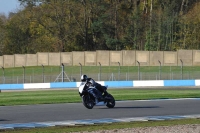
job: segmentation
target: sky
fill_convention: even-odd
[[[19,4],[18,0],[0,0],[0,14],[2,14],[2,13],[6,15],[7,17],[9,14],[9,12],[16,12],[18,8],[19,10],[20,8],[20,2]]]

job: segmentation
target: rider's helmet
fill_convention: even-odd
[[[81,77],[81,81],[84,82],[87,80],[87,75],[82,75]]]

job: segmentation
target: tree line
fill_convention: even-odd
[[[11,13],[7,19],[4,15],[0,15],[0,55],[9,54],[22,54],[42,52],[57,52],[80,51],[109,50],[131,50],[172,51],[180,49],[200,49],[200,0],[18,0],[24,8],[15,13]]]

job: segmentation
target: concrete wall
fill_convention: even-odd
[[[74,51],[72,52],[73,66],[77,66],[81,65],[79,64],[80,62],[83,67],[85,64],[85,57],[84,59],[85,55],[84,57],[84,52]]]
[[[177,66],[177,52],[167,51],[165,51],[164,54],[164,64],[162,65],[167,66]]]
[[[122,58],[123,64],[121,65],[126,66],[135,66],[136,64],[136,59],[135,61],[136,57],[135,59],[136,55],[136,52],[133,50],[123,50],[122,53]]]
[[[96,51],[97,59],[97,63],[101,63],[102,66],[109,66],[110,64],[110,51],[106,51],[100,50],[102,51]]]
[[[63,65],[71,66],[73,64],[72,53],[70,52],[62,52],[61,55],[61,63],[65,64]]]
[[[181,64],[181,59],[183,62],[183,66],[200,66],[200,50],[189,50],[167,51],[137,51],[131,50],[115,51],[99,50],[97,51],[75,51],[71,52],[51,53],[44,53],[40,52],[36,54],[22,54],[8,55],[0,56],[0,66],[7,68],[10,67],[33,66],[39,66],[43,65],[58,66],[62,63],[65,65],[72,66],[77,66],[81,65],[79,64],[80,62],[82,66],[98,66],[100,62],[101,66],[118,66],[120,62],[121,67],[122,66],[138,66],[138,62],[139,62],[141,66],[159,66],[161,62],[162,67],[163,66],[180,66]]]
[[[193,50],[193,66],[200,66],[200,50]]]
[[[150,66],[158,66],[163,65],[164,61],[164,52],[162,51],[150,51]]]
[[[137,64],[135,65],[138,65],[138,61],[139,62],[141,66],[149,66],[150,62],[150,52],[148,51],[136,51],[136,62]]]
[[[96,56],[96,52],[91,52],[87,51],[86,53],[85,51],[85,65],[88,66],[96,66],[97,65]]]
[[[14,55],[5,55],[3,56],[4,60],[3,58],[4,62],[4,65],[2,65],[6,68],[10,67],[14,67],[14,63],[15,65],[14,60]]]
[[[110,51],[110,66],[118,66],[119,64],[122,65],[122,51]]]
[[[14,57],[14,61],[15,59],[14,64],[15,62],[15,67],[19,67],[26,66],[26,55],[22,54],[15,54]]]
[[[192,57],[193,59],[193,51],[191,50],[179,50],[178,53],[178,66],[181,66],[182,62],[181,64],[181,59],[182,61],[184,66],[192,66],[193,64],[192,60],[193,61]]]
[[[42,65],[46,66],[49,65],[49,53],[37,53],[38,59],[37,57],[38,61],[38,66]]]
[[[58,53],[49,53],[49,66],[59,66],[61,63],[61,56],[60,55],[62,54]]]
[[[38,65],[37,62],[38,62],[37,59],[37,54],[26,54],[26,66],[37,66]]]

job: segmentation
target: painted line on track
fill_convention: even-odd
[[[28,128],[33,128],[46,127],[63,126],[83,125],[101,124],[110,123],[128,122],[143,121],[153,121],[170,120],[180,119],[195,118],[200,118],[200,114],[197,114],[193,115],[176,115],[158,116],[153,116],[139,117],[125,118],[111,119],[113,118],[95,119],[78,120],[72,121],[66,121],[48,122],[43,122],[25,123],[7,124],[0,124],[0,129],[6,130],[7,129],[11,129]]]
[[[140,101],[165,101],[163,100],[170,101],[183,100],[200,100],[200,98],[183,98],[171,99],[165,98],[167,99],[155,99],[141,100],[130,100],[116,101],[119,102],[127,102]]]

